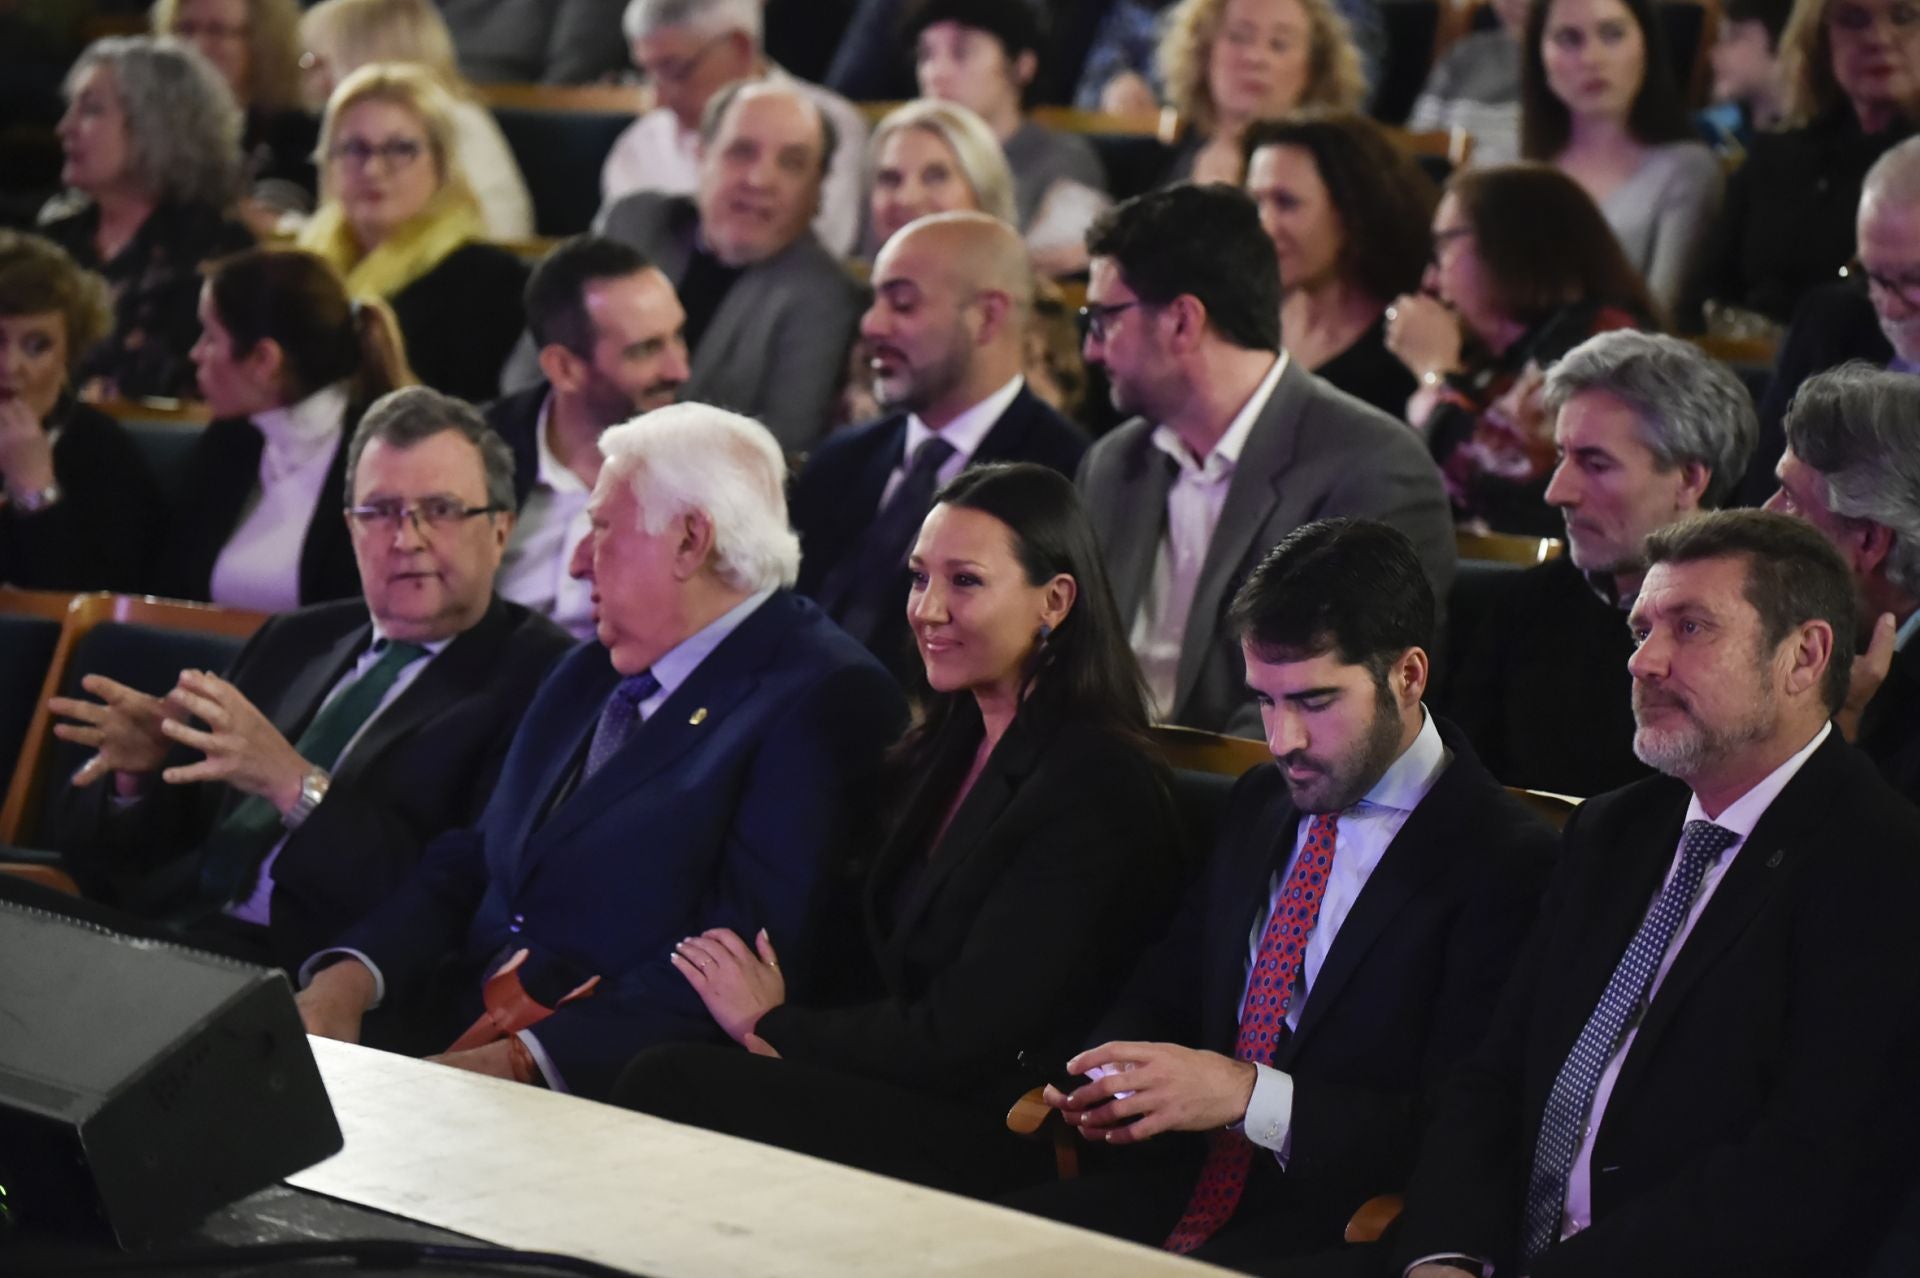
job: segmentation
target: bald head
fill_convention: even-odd
[[[1863,186],[1856,228],[1856,253],[1872,285],[1868,292],[1883,331],[1901,360],[1920,359],[1920,309],[1907,300],[1920,297],[1920,137],[1894,146],[1872,167]]]
[[[1000,220],[974,212],[950,212],[919,219],[898,231],[878,254],[872,278],[876,299],[862,321],[862,333],[871,348],[875,395],[885,407],[915,412],[934,430],[1003,387],[1021,371],[1026,330],[1033,306],[1034,281],[1025,246],[1012,228]]]

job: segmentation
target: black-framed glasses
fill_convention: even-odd
[[[1875,291],[1898,298],[1903,305],[1912,310],[1920,310],[1920,273],[1910,273],[1898,276],[1886,275],[1874,272],[1856,258],[1840,270],[1840,277],[1857,283],[1870,293]]]
[[[354,138],[334,145],[329,153],[331,159],[345,162],[353,167],[363,169],[376,157],[391,171],[405,170],[419,159],[426,147],[419,140],[407,138],[391,138],[378,143],[371,143],[363,139]]]
[[[347,508],[347,514],[359,528],[365,531],[390,535],[397,531],[402,520],[410,518],[416,530],[449,528],[474,517],[505,512],[507,508],[499,503],[469,507],[460,499],[449,496],[430,496],[411,503],[395,499],[375,501]]]
[[[1114,317],[1128,310],[1144,305],[1143,301],[1137,299],[1132,301],[1107,304],[1090,304],[1082,306],[1077,312],[1076,319],[1081,342],[1085,343],[1090,337],[1103,343],[1107,340],[1107,323]]]

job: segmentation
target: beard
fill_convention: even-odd
[[[1366,795],[1398,756],[1403,726],[1399,708],[1385,684],[1377,685],[1373,716],[1365,731],[1344,754],[1327,760],[1299,750],[1277,760],[1295,807],[1303,813],[1332,813],[1344,810]],[[1287,769],[1304,766],[1314,769],[1314,773],[1297,783]]]
[[[1702,720],[1684,697],[1635,681],[1632,698],[1637,728],[1633,745],[1637,759],[1660,772],[1684,781],[1696,777],[1746,746],[1771,734],[1779,717],[1772,686],[1757,681],[1751,696],[1742,702],[1747,708],[1742,718],[1724,725],[1711,725]],[[1667,709],[1671,720],[1676,713],[1682,722],[1656,727],[1646,722],[1650,710]]]

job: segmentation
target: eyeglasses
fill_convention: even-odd
[[[1137,299],[1132,301],[1109,304],[1089,304],[1079,308],[1076,318],[1081,341],[1083,345],[1089,338],[1104,343],[1107,339],[1107,324],[1114,317],[1126,311],[1145,304]]]
[[[651,64],[636,64],[644,77],[657,83],[678,84],[690,78],[715,47],[728,38],[728,34],[724,33],[710,39],[692,53],[681,59],[670,59]]]
[[[1855,281],[1870,292],[1875,291],[1898,298],[1903,305],[1910,309],[1920,310],[1920,274],[1909,273],[1901,276],[1893,276],[1876,273],[1856,259],[1840,269],[1840,276],[1844,279]]]
[[[347,514],[362,531],[390,535],[397,532],[403,518],[410,518],[416,531],[445,529],[477,516],[501,513],[507,508],[499,503],[469,507],[460,499],[449,496],[430,496],[411,503],[395,499],[375,501],[347,508]]]
[[[1852,33],[1864,32],[1874,25],[1877,15],[1876,10],[1864,4],[1848,3],[1835,3],[1825,13],[1826,24],[1834,29]],[[1885,9],[1885,18],[1894,29],[1909,28],[1920,22],[1920,6],[1903,0],[1896,0]]]
[[[391,138],[378,144],[355,138],[334,145],[328,154],[331,159],[343,162],[354,168],[364,169],[376,157],[382,161],[383,166],[392,171],[405,170],[419,159],[425,149],[421,141],[405,138]]]

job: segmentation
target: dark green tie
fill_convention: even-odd
[[[323,706],[294,745],[298,753],[314,765],[331,770],[353,737],[378,708],[403,669],[427,652],[422,645],[382,641],[383,647],[372,667]],[[280,814],[271,802],[258,796],[247,796],[215,827],[205,842],[200,878],[201,898],[222,905],[235,899],[250,884],[260,862],[283,832]]]

